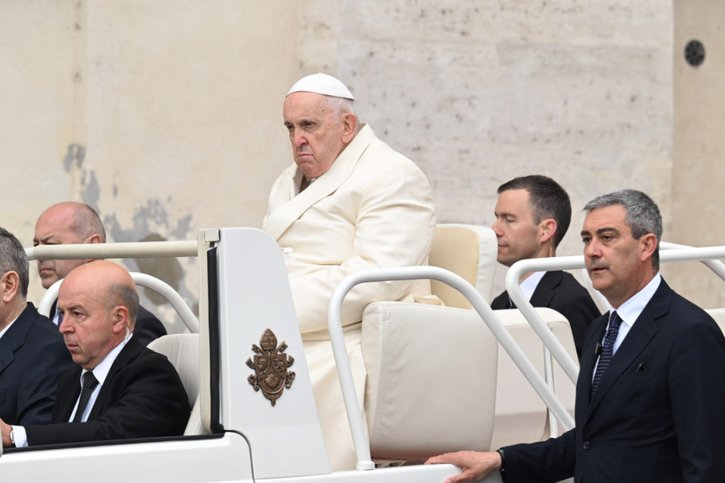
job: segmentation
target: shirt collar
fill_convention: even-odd
[[[101,362],[92,370],[93,374],[99,383],[99,386],[103,384],[108,374],[113,363],[123,348],[127,343],[132,335],[129,331],[124,340],[111,350]],[[83,375],[89,370],[83,369],[80,376],[80,377],[82,387]]]
[[[547,272],[542,271],[540,272],[534,272],[528,277],[520,283],[520,287],[526,300],[530,300],[539,283],[546,273]]]
[[[0,332],[0,340],[4,335],[14,323],[14,322],[18,320],[19,316],[12,321],[1,331]]]
[[[658,272],[649,283],[638,292],[619,307],[615,309],[621,320],[626,324],[631,327],[640,315],[649,301],[653,297],[661,282],[662,278]]]

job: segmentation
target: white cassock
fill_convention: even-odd
[[[283,172],[272,187],[263,227],[279,244],[284,255],[326,446],[332,469],[355,469],[355,456],[327,328],[328,303],[332,292],[347,275],[363,269],[427,264],[435,225],[435,211],[427,178],[414,163],[377,138],[370,126],[364,125],[327,172],[298,194],[301,175],[294,164]],[[366,375],[360,345],[361,318],[364,308],[371,302],[382,300],[414,300],[414,296],[431,294],[428,280],[360,284],[345,297],[342,313],[346,343],[361,407]]]

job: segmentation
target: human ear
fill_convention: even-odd
[[[658,245],[657,238],[653,233],[649,233],[644,235],[639,239],[641,250],[641,260],[644,261],[652,257]]]
[[[127,308],[122,305],[117,305],[113,310],[113,333],[119,333],[127,329],[131,330],[129,319],[129,313]]]
[[[7,271],[0,279],[0,296],[5,303],[7,303],[13,300],[18,292],[20,282],[19,279],[19,275],[14,271]]]
[[[358,120],[355,114],[351,113],[345,113],[343,116],[343,131],[342,140],[344,144],[349,143],[354,137],[357,132]]]
[[[557,225],[556,221],[552,218],[547,218],[549,219],[545,219],[539,224],[541,236],[541,241],[546,242],[552,239],[556,233]]]

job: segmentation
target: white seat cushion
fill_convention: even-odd
[[[490,448],[495,400],[498,347],[496,339],[473,310],[397,302],[375,302],[365,309],[362,328],[362,351],[368,373],[365,396],[365,407],[373,457],[380,459],[399,459],[414,460],[458,449],[485,450]]]

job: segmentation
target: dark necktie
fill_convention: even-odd
[[[612,311],[609,318],[608,328],[605,337],[598,363],[591,386],[591,395],[594,395],[601,379],[603,375],[606,371],[610,363],[613,356],[613,348],[622,319],[617,315],[616,311]]]
[[[91,371],[88,371],[83,376],[83,382],[78,405],[75,416],[73,420],[74,423],[80,423],[83,413],[87,406],[91,395],[99,383]]]
[[[299,193],[303,192],[308,186],[309,188],[310,183],[305,176],[303,176],[300,184],[300,188]]]

